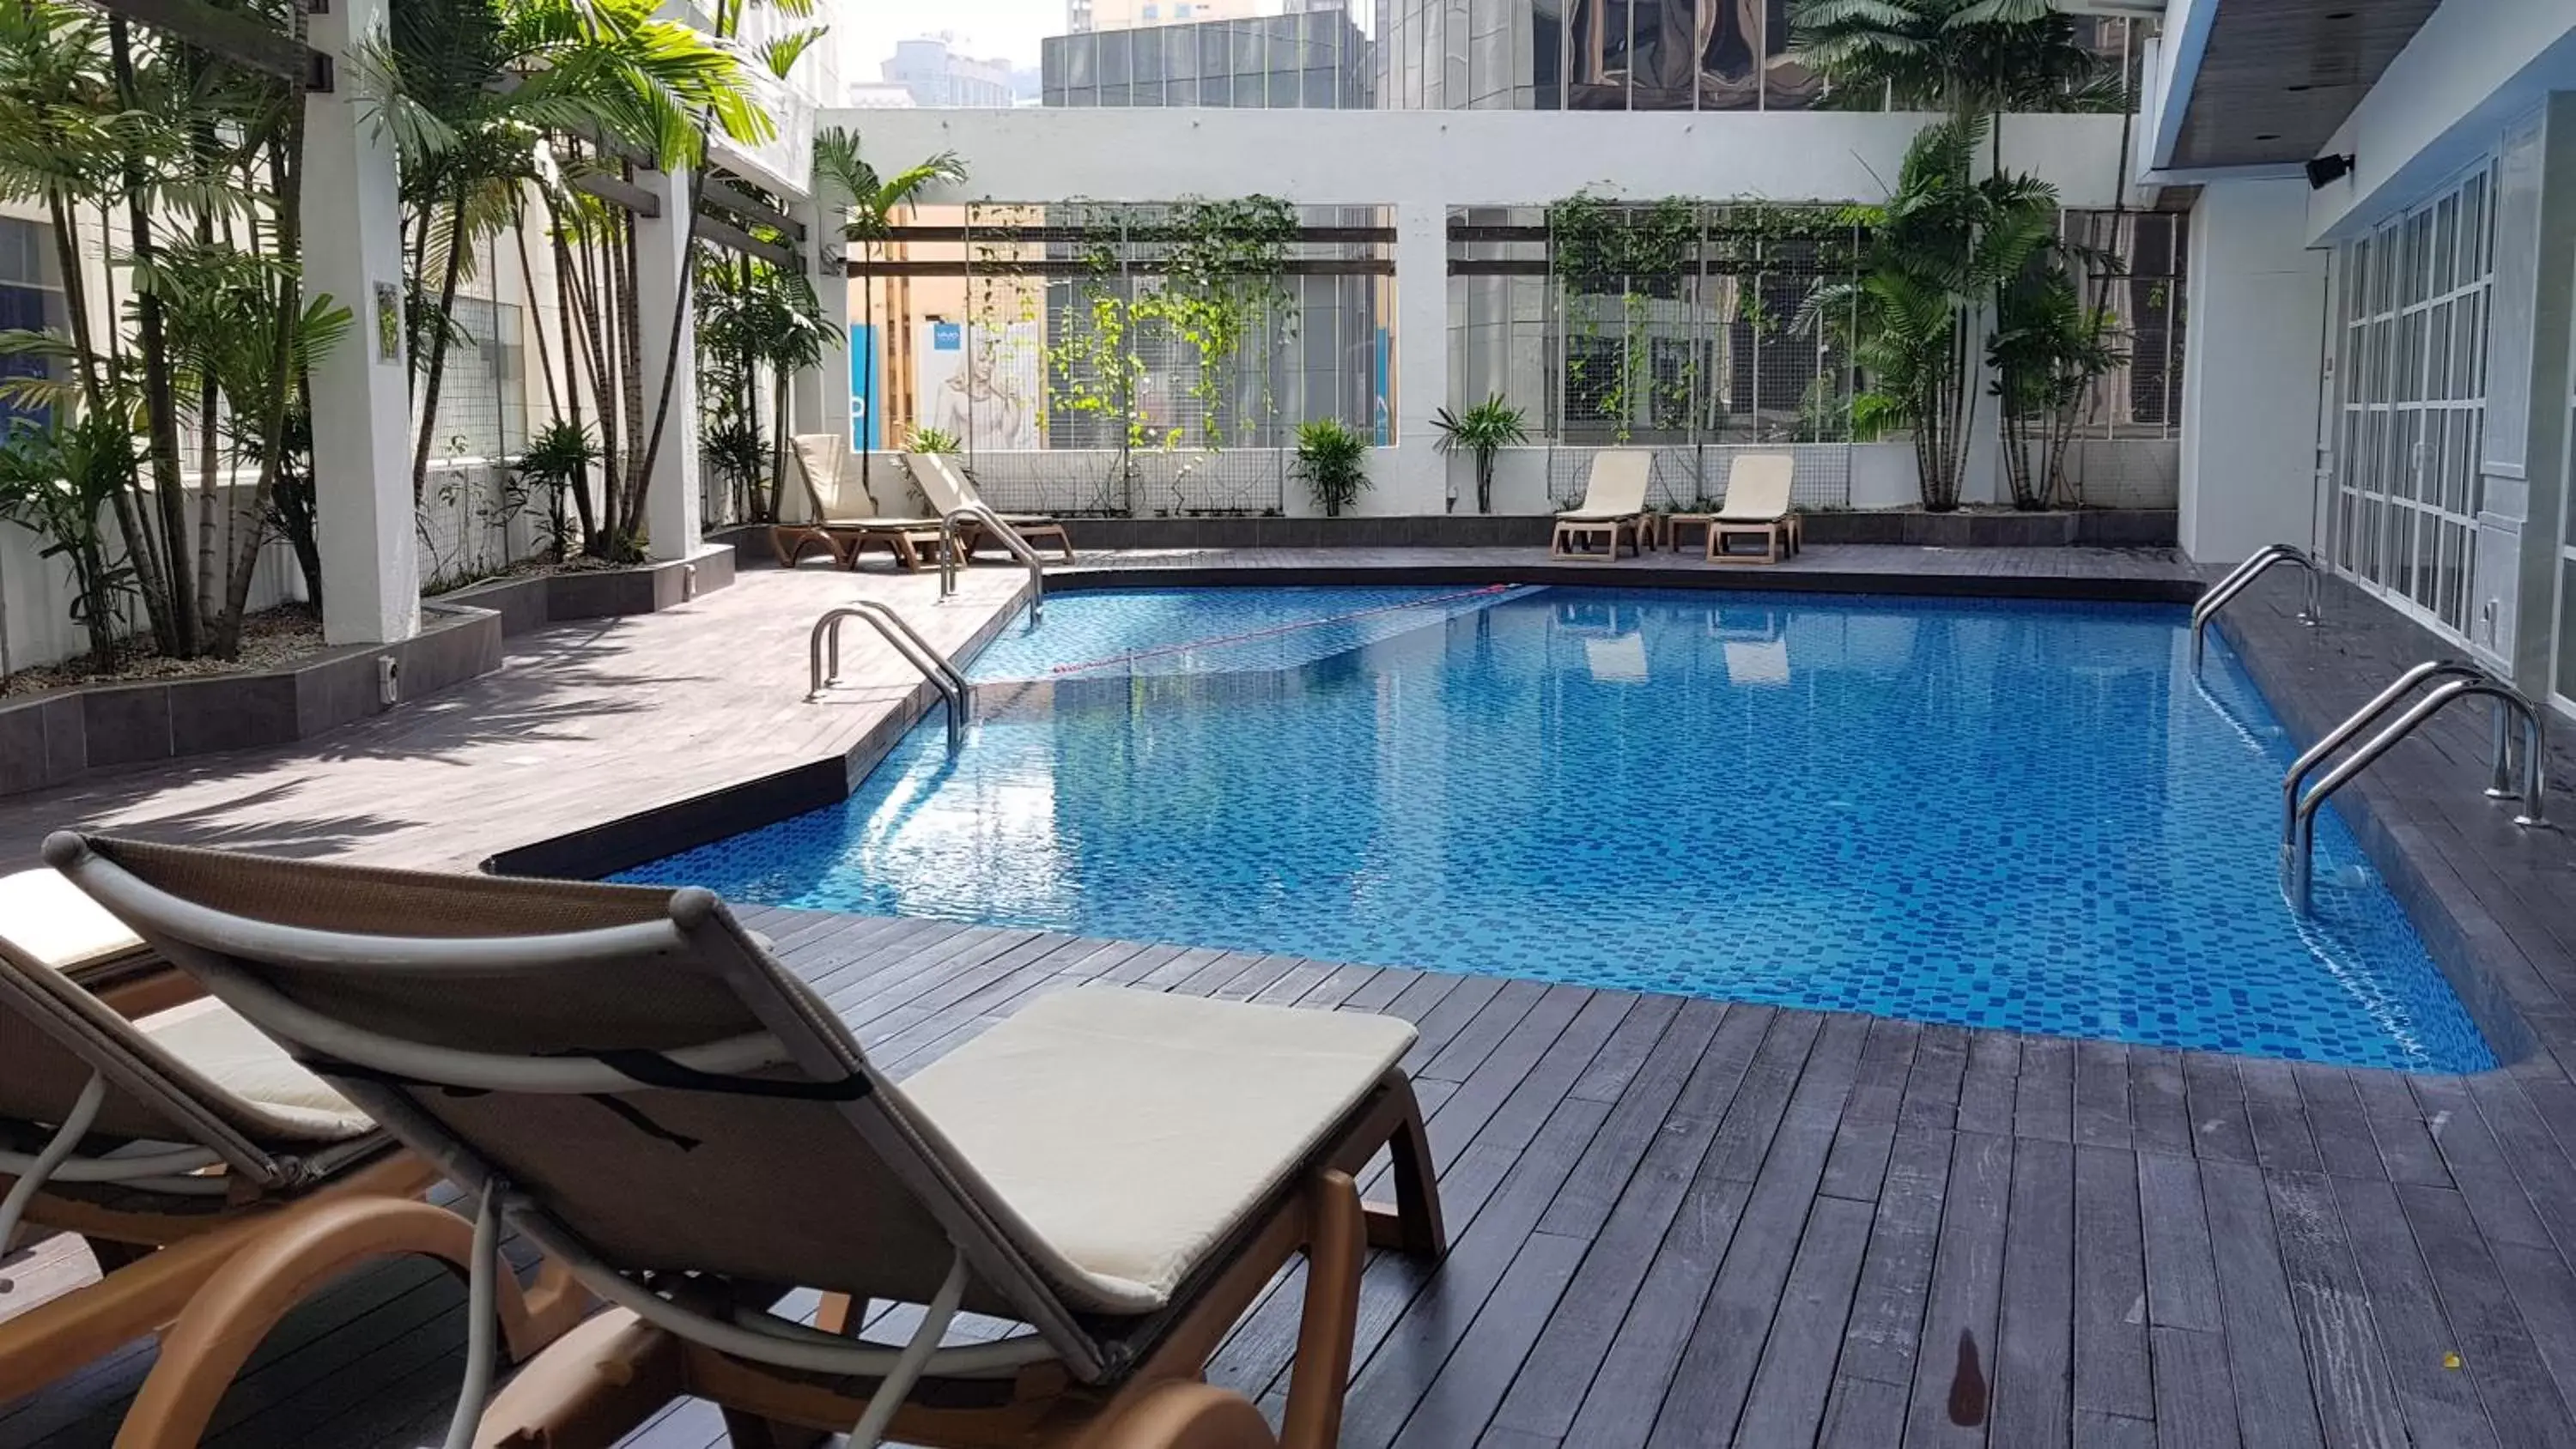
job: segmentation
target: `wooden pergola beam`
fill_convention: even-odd
[[[130,19],[243,68],[294,83],[309,91],[328,92],[333,88],[331,57],[241,14],[220,9],[204,0],[89,0],[99,8]]]
[[[702,214],[694,218],[693,235],[708,243],[768,261],[786,270],[803,271],[803,262],[799,254],[786,246],[762,241],[743,230],[711,217]]]
[[[708,204],[750,221],[771,227],[798,241],[806,240],[807,230],[803,223],[745,191],[721,175],[710,175],[705,179],[703,201]]]
[[[602,172],[578,171],[568,175],[568,184],[574,189],[639,217],[658,218],[662,211],[659,197],[617,176]]]

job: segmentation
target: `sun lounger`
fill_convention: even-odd
[[[962,509],[987,508],[972,482],[947,458],[939,454],[909,453],[904,456],[915,481],[934,510],[944,516]],[[1029,540],[1052,537],[1067,561],[1075,556],[1063,524],[1046,515],[995,513],[1007,527]]]
[[[1714,563],[1773,563],[1802,549],[1802,529],[1791,507],[1794,457],[1785,453],[1736,454],[1730,465],[1725,495],[1718,510],[1709,519],[1705,560]],[[1760,555],[1729,549],[1730,538],[1759,537],[1764,545]]]
[[[811,517],[804,523],[775,523],[770,530],[772,549],[782,566],[792,567],[807,548],[819,542],[840,566],[854,567],[868,544],[881,542],[905,569],[917,571],[936,558],[941,522],[936,518],[882,516],[866,487],[858,457],[838,434],[796,435],[790,449]]]
[[[218,1001],[201,998],[121,923],[52,871],[29,871],[0,880],[0,1185],[0,1241],[19,1223],[80,1235],[98,1261],[103,1277],[0,1320],[0,1401],[33,1391],[140,1337],[160,1333],[160,1351],[118,1438],[119,1449],[180,1449],[197,1444],[219,1399],[268,1329],[313,1288],[359,1262],[391,1253],[426,1253],[466,1266],[472,1233],[464,1218],[418,1200],[440,1173],[396,1144],[357,1108]],[[515,1278],[495,1286],[510,1350],[525,1357],[580,1316],[580,1292],[558,1271],[522,1298]],[[156,965],[158,982],[130,970],[119,991],[133,1021],[67,974],[105,962]]]
[[[1358,1275],[1366,1242],[1435,1256],[1445,1244],[1418,1107],[1398,1062],[1415,1035],[1402,1021],[1087,986],[1047,996],[898,1085],[879,1073],[836,1017],[705,892],[396,873],[58,835],[46,858],[295,1052],[614,1305],[522,1372],[482,1417],[483,1446],[605,1447],[678,1395],[718,1402],[738,1443],[809,1443],[828,1430],[923,1445],[1254,1446],[1272,1442],[1246,1404],[1196,1382],[1223,1335],[1295,1253],[1308,1256],[1303,1319],[1281,1438],[1299,1449],[1333,1445],[1352,1351]],[[1396,1207],[1363,1209],[1352,1180],[1380,1148],[1392,1148]],[[996,1340],[944,1341],[960,1309],[1020,1325]],[[897,1342],[859,1337],[870,1300],[901,1304]],[[797,1287],[825,1295],[811,1328],[770,1312]]]
[[[1579,507],[1558,513],[1551,540],[1550,557],[1566,559],[1597,557],[1606,561],[1616,561],[1621,536],[1625,534],[1632,554],[1639,553],[1647,516],[1646,499],[1652,472],[1652,453],[1637,449],[1608,449],[1595,453],[1588,468],[1586,496]],[[1578,546],[1593,537],[1603,538],[1608,546],[1601,555],[1590,555]]]

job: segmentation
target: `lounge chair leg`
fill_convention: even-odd
[[[417,1200],[386,1197],[352,1197],[321,1204],[241,1251],[205,1282],[187,1308],[162,1337],[158,1362],[143,1384],[114,1442],[117,1449],[194,1449],[226,1389],[263,1338],[291,1309],[327,1280],[367,1260],[402,1253],[436,1257],[462,1273],[472,1261],[472,1226],[463,1217]],[[543,1345],[532,1335],[526,1306],[515,1278],[504,1276],[498,1294],[504,1341],[514,1355],[525,1356]]]
[[[826,1431],[785,1424],[732,1408],[722,1408],[722,1417],[732,1449],[815,1449],[836,1437]]]
[[[1257,1409],[1243,1396],[1190,1380],[1170,1380],[1143,1392],[1132,1404],[1092,1425],[1071,1449],[1275,1449],[1279,1443]]]
[[[1327,1170],[1308,1188],[1306,1209],[1308,1270],[1300,1332],[1280,1438],[1283,1449],[1331,1449],[1338,1443],[1343,1406],[1351,1370],[1359,1280],[1366,1252],[1366,1232],[1355,1185],[1349,1174]]]
[[[685,1391],[684,1355],[680,1341],[665,1330],[640,1322],[631,1311],[611,1308],[571,1331],[504,1385],[486,1408],[475,1442],[478,1449],[608,1449]]]
[[[1408,1080],[1391,1089],[1402,1093],[1400,1121],[1387,1142],[1398,1203],[1393,1214],[1374,1208],[1369,1210],[1367,1223],[1371,1245],[1392,1248],[1421,1258],[1437,1258],[1446,1252],[1447,1243],[1434,1166],[1420,1107]]]

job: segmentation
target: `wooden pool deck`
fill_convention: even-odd
[[[926,922],[777,911],[747,912],[898,1076],[1043,992],[1095,981],[1408,1017],[1455,1247],[1436,1269],[1384,1257],[1365,1276],[1348,1446],[2105,1446],[2531,1446],[2576,1444],[2576,1085],[2568,1078],[2576,907],[2564,838],[2526,839],[2454,799],[2482,731],[2461,719],[2404,748],[2362,804],[2395,837],[2427,836],[2452,864],[2434,903],[2470,923],[2523,1032],[2508,1068],[2468,1078],[2416,1077],[1746,1005]],[[174,838],[455,868],[527,842],[862,746],[911,701],[898,679],[868,675],[869,695],[803,707],[803,626],[852,587],[846,575],[759,573],[671,615],[526,636],[504,673],[299,749],[212,760],[0,803],[0,860],[21,860],[45,830],[74,821]],[[212,1445],[412,1446],[436,1442],[460,1367],[462,1292],[434,1269],[398,1263],[339,1282],[274,1335],[226,1404]],[[2238,642],[2269,667],[2286,720],[2366,695],[2418,642],[2392,612],[2338,590],[2329,631],[2296,631],[2269,583],[2249,596]],[[1798,568],[1852,576],[2192,578],[2171,555],[1818,548]],[[152,1353],[142,1344],[0,1412],[0,1446],[104,1446]],[[1294,1295],[1272,1295],[1218,1353],[1211,1378],[1273,1404],[1283,1385]],[[931,605],[922,580],[866,580],[953,643],[992,623],[1008,594],[1003,570],[977,570],[971,604]],[[1174,556],[1176,568],[1351,569],[1363,550]],[[683,1406],[629,1440],[652,1449],[699,1449],[723,1438],[711,1409]],[[1449,549],[1364,562],[1479,565]]]

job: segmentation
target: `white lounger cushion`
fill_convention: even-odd
[[[32,960],[59,970],[69,970],[146,949],[145,944],[119,920],[63,876],[49,868],[35,868],[0,877],[0,936]]]
[[[135,1026],[155,1044],[223,1088],[286,1121],[314,1132],[353,1137],[374,1131],[374,1123],[327,1084],[290,1058],[283,1049],[217,1000],[205,998],[141,1018]]]
[[[1417,1037],[1410,1023],[1389,1017],[1250,1005],[1131,989],[1090,987],[1047,995],[902,1083],[900,1088],[1037,1233],[1096,1283],[1085,1285],[1102,1303],[1139,1311],[1161,1306],[1190,1271],[1254,1210],[1392,1068]]]

